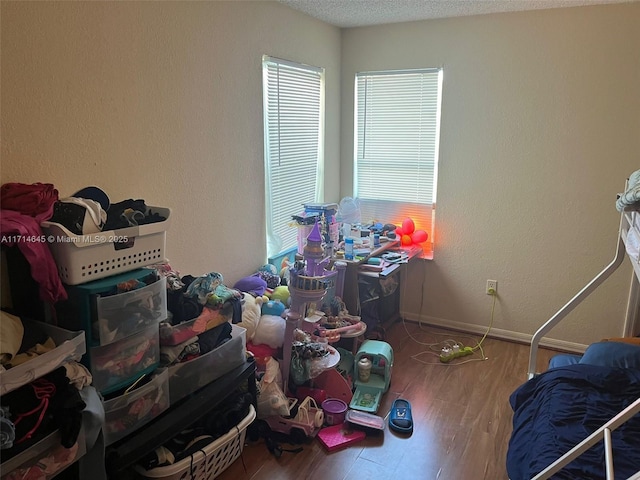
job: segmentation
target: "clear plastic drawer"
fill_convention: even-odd
[[[104,394],[114,391],[130,383],[144,373],[151,371],[158,366],[160,355],[158,325],[152,325],[141,332],[104,346],[89,348],[90,355],[91,369],[93,377],[93,383],[97,390]]]
[[[138,388],[117,397],[104,401],[105,416],[104,433],[106,445],[110,445],[138,429],[166,410],[169,406],[169,377],[167,369],[162,368],[156,370],[152,380]]]
[[[79,361],[86,350],[85,335],[84,331],[74,332],[41,322],[23,320],[24,329],[36,328],[42,331],[54,341],[56,348],[28,361],[0,373],[0,395],[10,392],[56,369],[71,360]]]
[[[36,478],[40,480],[47,480],[54,477],[67,467],[82,457],[86,452],[86,444],[83,427],[81,428],[76,443],[69,449],[62,446],[59,432],[55,431],[34,445],[1,464],[2,480],[15,480],[29,478]]]
[[[225,374],[234,368],[244,364],[246,360],[246,329],[236,325],[232,325],[232,338],[215,349],[199,357],[189,361],[169,366],[170,397],[172,405],[176,402]]]
[[[152,325],[156,325],[167,318],[167,301],[166,278],[164,277],[145,287],[116,295],[96,297],[96,310],[100,345],[106,345],[138,332]]]

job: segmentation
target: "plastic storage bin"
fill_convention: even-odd
[[[56,312],[58,320],[58,324],[69,330],[85,330],[87,347],[94,347],[107,344],[124,336],[126,330],[130,334],[135,333],[132,322],[125,322],[126,329],[117,328],[117,332],[113,331],[113,325],[104,325],[108,331],[105,337],[101,339],[99,320],[98,302],[106,301],[99,312],[105,314],[105,320],[115,315],[119,324],[121,316],[110,308],[119,305],[123,306],[128,303],[133,309],[136,305],[127,301],[132,297],[136,299],[135,291],[117,294],[119,285],[123,283],[138,281],[149,285],[139,290],[150,291],[166,296],[166,292],[160,292],[159,278],[154,270],[147,268],[140,268],[127,272],[118,274],[105,278],[74,286],[66,286],[68,300],[56,303]],[[161,306],[162,310],[158,314],[163,314],[167,306]],[[151,314],[147,309],[144,316]],[[139,324],[138,328],[145,328]],[[144,306],[138,302],[139,307]]]
[[[132,432],[138,429],[167,409],[170,405],[169,396],[169,377],[167,369],[158,369],[153,379],[144,385],[127,393],[103,402],[105,411],[104,434],[106,445],[110,445]]]
[[[250,406],[249,413],[239,424],[224,435],[190,456],[172,465],[146,470],[136,464],[135,469],[141,477],[168,480],[212,480],[229,467],[242,453],[247,427],[254,421],[256,414],[254,407]]]
[[[76,235],[60,224],[53,222],[43,222],[41,226],[47,238],[62,281],[69,285],[75,285],[135,269],[143,266],[162,261],[165,257],[166,231],[169,227],[171,210],[167,208],[148,206],[147,212],[157,213],[165,217],[165,221],[108,231],[87,235]]]
[[[68,449],[64,448],[60,443],[60,435],[58,431],[52,433],[31,447],[3,463],[0,467],[2,474],[2,480],[14,480],[27,478],[48,479],[52,478],[80,458],[86,453],[86,443],[82,426],[77,440],[74,446]]]
[[[83,331],[73,332],[45,323],[27,320],[23,320],[23,324],[26,330],[32,325],[40,329],[55,342],[56,348],[24,363],[7,370],[0,372],[0,395],[10,392],[56,369],[71,360],[79,361],[86,350],[85,335]]]
[[[160,329],[160,344],[163,346],[175,346],[203,332],[206,327],[205,322],[200,322],[198,326],[195,325],[199,317],[173,325],[166,323],[161,324]],[[215,316],[212,315],[211,321],[215,321],[217,325],[223,321],[231,321],[233,317],[233,305],[226,303],[219,309],[215,309]]]
[[[246,329],[236,325],[232,325],[231,339],[213,350],[191,361],[176,364],[169,367],[169,380],[171,405],[183,398],[246,362]]]
[[[104,346],[89,348],[91,369],[94,385],[103,395],[117,390],[130,384],[141,375],[152,371],[158,366],[160,357],[159,336],[159,330],[158,325],[152,325],[141,332]]]
[[[152,325],[156,325],[167,318],[167,301],[166,278],[162,277],[155,282],[145,287],[124,293],[107,296],[97,296],[96,301],[96,315],[97,319],[100,345],[105,345],[142,330]]]

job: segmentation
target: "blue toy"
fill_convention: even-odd
[[[285,310],[284,304],[279,300],[269,300],[268,302],[264,303],[261,308],[261,315],[267,315],[282,316]]]

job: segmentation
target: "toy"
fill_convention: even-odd
[[[371,413],[376,413],[380,404],[382,396],[389,388],[393,363],[393,351],[391,347],[388,343],[377,340],[366,340],[361,346],[355,357],[354,364],[354,380],[355,390],[350,404],[350,408]],[[362,359],[367,359],[371,362],[369,378],[359,378],[358,365]]]
[[[261,316],[252,339],[252,343],[257,344],[265,344],[273,348],[281,347],[283,344],[286,325],[285,319],[280,316],[274,315],[263,315]]]
[[[250,276],[242,278],[234,284],[234,288],[242,292],[246,292],[251,293],[257,296],[261,296],[265,293],[267,286],[267,282],[255,274]]]
[[[423,230],[415,230],[415,224],[411,218],[406,218],[403,222],[401,227],[396,228],[395,234],[399,236],[402,246],[409,246],[413,244],[417,244],[425,242],[428,238],[428,234]]]
[[[296,415],[291,418],[273,415],[266,418],[265,420],[272,431],[282,433],[291,436],[294,443],[301,443],[307,438],[314,438],[324,423],[324,412],[320,409],[315,401],[312,397],[306,397],[304,401],[298,406]],[[289,398],[289,411],[293,410],[297,402],[297,398]]]
[[[261,315],[261,307],[263,303],[262,297],[255,297],[249,293],[243,293],[242,306],[242,321],[238,325],[246,329],[246,337],[247,341],[251,341],[255,334]]]
[[[290,294],[288,286],[280,285],[274,289],[271,293],[267,295],[271,300],[280,300],[283,304],[287,305],[289,301]]]
[[[284,304],[279,300],[268,300],[267,302],[262,304],[261,311],[262,315],[274,315],[281,316],[284,314],[285,308]]]

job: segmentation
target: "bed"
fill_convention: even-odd
[[[640,169],[629,178],[616,204],[621,216],[616,253],[613,261],[540,328],[532,337],[527,381],[513,392],[509,399],[513,412],[513,428],[507,453],[506,466],[510,480],[548,479],[577,480],[640,480],[640,343],[634,313],[638,307],[638,281],[632,282],[623,337],[595,343],[589,346],[583,355],[555,355],[546,371],[539,374],[535,371],[539,341],[571,311],[611,275],[622,263],[626,257],[631,260],[636,277],[640,280]]]

